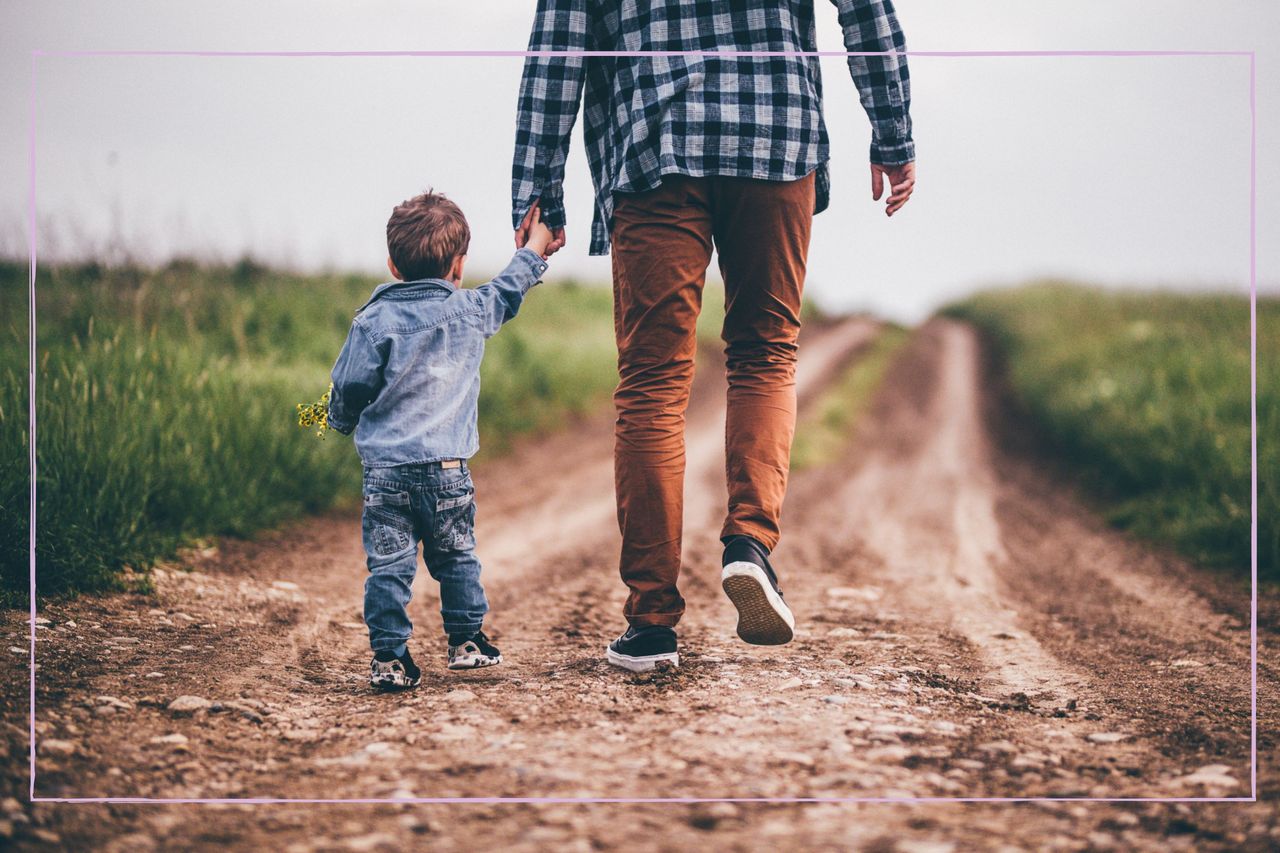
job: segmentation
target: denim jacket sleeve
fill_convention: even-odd
[[[333,388],[329,402],[328,425],[347,436],[353,432],[364,409],[374,400],[381,389],[384,381],[383,372],[385,364],[382,352],[376,347],[358,317],[353,322],[349,334],[332,371]]]
[[[526,248],[518,250],[509,265],[494,279],[468,292],[471,298],[478,303],[480,310],[480,320],[483,333],[486,338],[496,334],[504,323],[515,317],[528,290],[539,282],[548,265],[536,252]]]

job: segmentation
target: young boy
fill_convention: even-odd
[[[474,553],[474,488],[466,460],[478,450],[477,403],[485,340],[516,314],[527,292],[548,268],[544,256],[553,237],[535,211],[527,242],[497,279],[470,290],[460,288],[471,233],[462,211],[444,196],[428,192],[397,205],[387,225],[388,267],[396,281],[379,286],[354,318],[350,333],[333,369],[328,425],[345,434],[355,433],[355,444],[363,465],[363,542],[370,574],[365,583],[364,613],[372,646],[371,685],[389,689],[415,687],[422,677],[406,646],[413,628],[407,612],[420,541],[427,570],[440,585],[441,612],[448,641],[448,669],[466,669],[499,664],[503,658],[481,630],[489,606],[479,578],[481,566]]]

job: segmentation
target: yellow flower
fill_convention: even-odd
[[[329,388],[320,398],[317,402],[309,404],[297,403],[298,421],[300,426],[306,428],[317,427],[316,436],[323,439],[329,429],[327,419],[330,398],[333,387],[331,383]]]

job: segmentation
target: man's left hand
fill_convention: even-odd
[[[915,162],[910,162],[900,165],[884,165],[871,163],[871,170],[873,200],[880,200],[884,190],[885,179],[887,178],[890,188],[890,194],[886,201],[886,215],[891,216],[908,201],[913,191],[915,180]]]

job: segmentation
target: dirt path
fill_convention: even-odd
[[[477,469],[480,551],[494,608],[491,624],[509,663],[477,674],[446,674],[431,583],[420,583],[412,609],[424,685],[410,695],[375,695],[365,685],[366,637],[359,610],[363,574],[357,514],[341,513],[191,560],[197,571],[160,571],[156,597],[117,596],[49,606],[39,631],[39,794],[47,796],[236,797],[872,797],[1146,797],[1249,795],[1249,698],[1247,592],[1110,531],[1083,509],[1042,461],[1015,448],[977,342],[968,327],[934,321],[908,345],[843,458],[794,478],[777,562],[800,627],[790,647],[753,649],[735,640],[731,608],[718,589],[718,530],[723,499],[723,382],[713,363],[702,367],[689,417],[682,667],[671,672],[632,676],[604,665],[602,646],[622,628],[608,420],[600,420],[522,449],[515,459]],[[19,845],[138,850],[272,847],[283,851],[441,849],[784,848],[940,851],[955,849],[1272,849],[1280,840],[1275,804],[1085,804],[867,803],[527,804],[178,806],[42,804],[17,811]],[[873,323],[851,321],[805,339],[798,382],[803,407],[875,332]],[[25,771],[25,678],[6,681],[3,712],[15,786]],[[1262,785],[1274,802],[1275,671],[1260,668]],[[217,703],[184,714],[166,707],[181,694]],[[7,645],[24,647],[25,623],[6,613]],[[1274,622],[1266,622],[1261,654],[1274,644]]]

